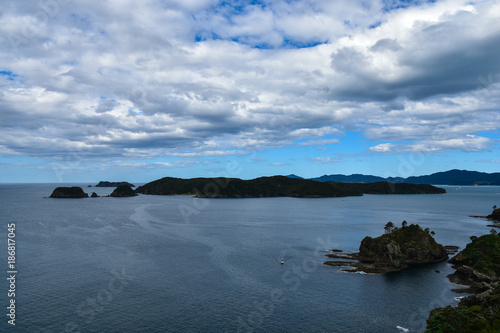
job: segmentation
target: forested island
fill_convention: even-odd
[[[51,193],[50,198],[88,198],[88,194],[84,192],[82,188],[80,187],[72,186],[74,187],[57,187],[57,188],[53,190],[52,195]]]
[[[364,194],[432,194],[447,193],[444,189],[430,185],[401,183],[397,184],[386,182],[366,183],[351,183],[325,182],[281,176],[274,176],[245,180],[234,178],[198,178],[186,179],[167,177],[159,179],[138,187],[136,193],[156,195],[191,195],[202,198],[245,198],[268,197],[297,197],[310,198],[360,196]]]
[[[105,181],[101,181],[94,187],[117,187],[123,185],[127,185],[131,187],[135,187],[135,185],[124,181],[120,182],[113,182]]]
[[[385,234],[375,238],[367,236],[361,242],[359,249],[359,253],[347,254],[342,253],[326,254],[328,258],[343,259],[340,261],[328,261],[323,264],[327,265],[341,267],[350,267],[352,268],[342,270],[349,272],[386,273],[403,270],[411,265],[438,262],[448,259],[448,254],[445,248],[434,240],[433,235],[435,233],[428,229],[424,229],[417,224],[408,224],[404,220],[400,229],[391,222],[388,222],[385,227]],[[345,259],[356,260],[356,262],[350,261],[345,261]]]

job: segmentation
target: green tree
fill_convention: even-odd
[[[407,226],[408,224],[406,220],[405,219],[402,223],[402,226],[403,228]]]
[[[386,233],[391,233],[394,229],[395,226],[394,225],[390,220],[385,226],[384,229]]]

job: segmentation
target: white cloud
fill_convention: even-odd
[[[258,150],[295,145],[314,146],[339,143],[338,137],[349,131],[358,131],[371,140],[387,142],[369,149],[376,153],[403,151],[441,152],[449,150],[476,151],[491,149],[496,141],[482,137],[481,132],[498,130],[500,99],[500,67],[500,4],[496,1],[474,2],[444,0],[391,11],[388,2],[355,0],[349,3],[281,0],[262,5],[216,7],[219,2],[211,0],[123,2],[75,0],[48,13],[37,3],[15,3],[2,9],[0,20],[0,150],[3,155],[23,155],[61,158],[75,153],[83,159],[116,156],[131,158],[223,156],[243,154]],[[318,159],[315,163],[333,163],[336,159]]]
[[[389,143],[383,143],[385,144],[380,144],[376,146],[372,147],[370,147],[370,151],[381,153],[391,152],[390,151],[397,145]]]

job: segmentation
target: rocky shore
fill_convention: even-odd
[[[437,308],[432,310],[427,321],[428,332],[500,332],[500,238],[494,231],[491,234],[478,237],[471,237],[471,242],[460,252],[449,261],[456,270],[453,274],[448,275],[450,281],[467,287],[452,290],[459,293],[471,293],[475,295],[463,297],[457,307],[448,306],[443,308]]]

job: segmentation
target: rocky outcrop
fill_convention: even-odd
[[[50,197],[51,198],[84,198],[88,197],[88,194],[84,192],[82,188],[78,187],[74,186],[76,187],[57,187],[52,193]]]
[[[468,246],[449,261],[457,271],[448,277],[452,282],[467,286],[467,288],[455,289],[456,292],[473,293],[476,294],[463,298],[457,307],[451,307],[437,308],[432,310],[427,321],[428,332],[500,332],[500,239],[495,233],[478,237],[471,237],[472,242]]]
[[[500,222],[500,208],[495,208],[491,214],[487,216],[487,218],[493,221]]]
[[[135,187],[136,186],[132,184],[124,181],[120,182],[113,182],[105,181],[101,181],[94,187],[117,187],[123,185],[127,185],[131,187]]]
[[[354,259],[360,262],[350,262],[340,261],[334,262],[329,261],[324,264],[335,266],[349,266],[355,268],[347,271],[361,271],[369,273],[384,273],[402,270],[406,268],[410,265],[438,262],[448,259],[448,254],[444,247],[436,242],[429,232],[423,230],[420,226],[412,224],[392,231],[376,238],[369,237],[365,237],[360,244],[359,253],[350,255],[342,254],[327,254],[326,256],[331,258]]]
[[[487,287],[493,283],[500,280],[500,237],[494,234],[477,237],[471,237],[472,242],[468,244],[465,249],[448,261],[454,265],[453,268],[455,268],[456,272],[448,276],[451,281],[459,284],[469,286],[473,292],[482,291]]]
[[[98,193],[93,192],[91,195],[92,199],[93,198],[99,197],[100,196],[96,194]]]
[[[128,197],[137,196],[137,194],[130,186],[125,184],[126,185],[121,185],[116,188],[109,196],[112,197]]]

